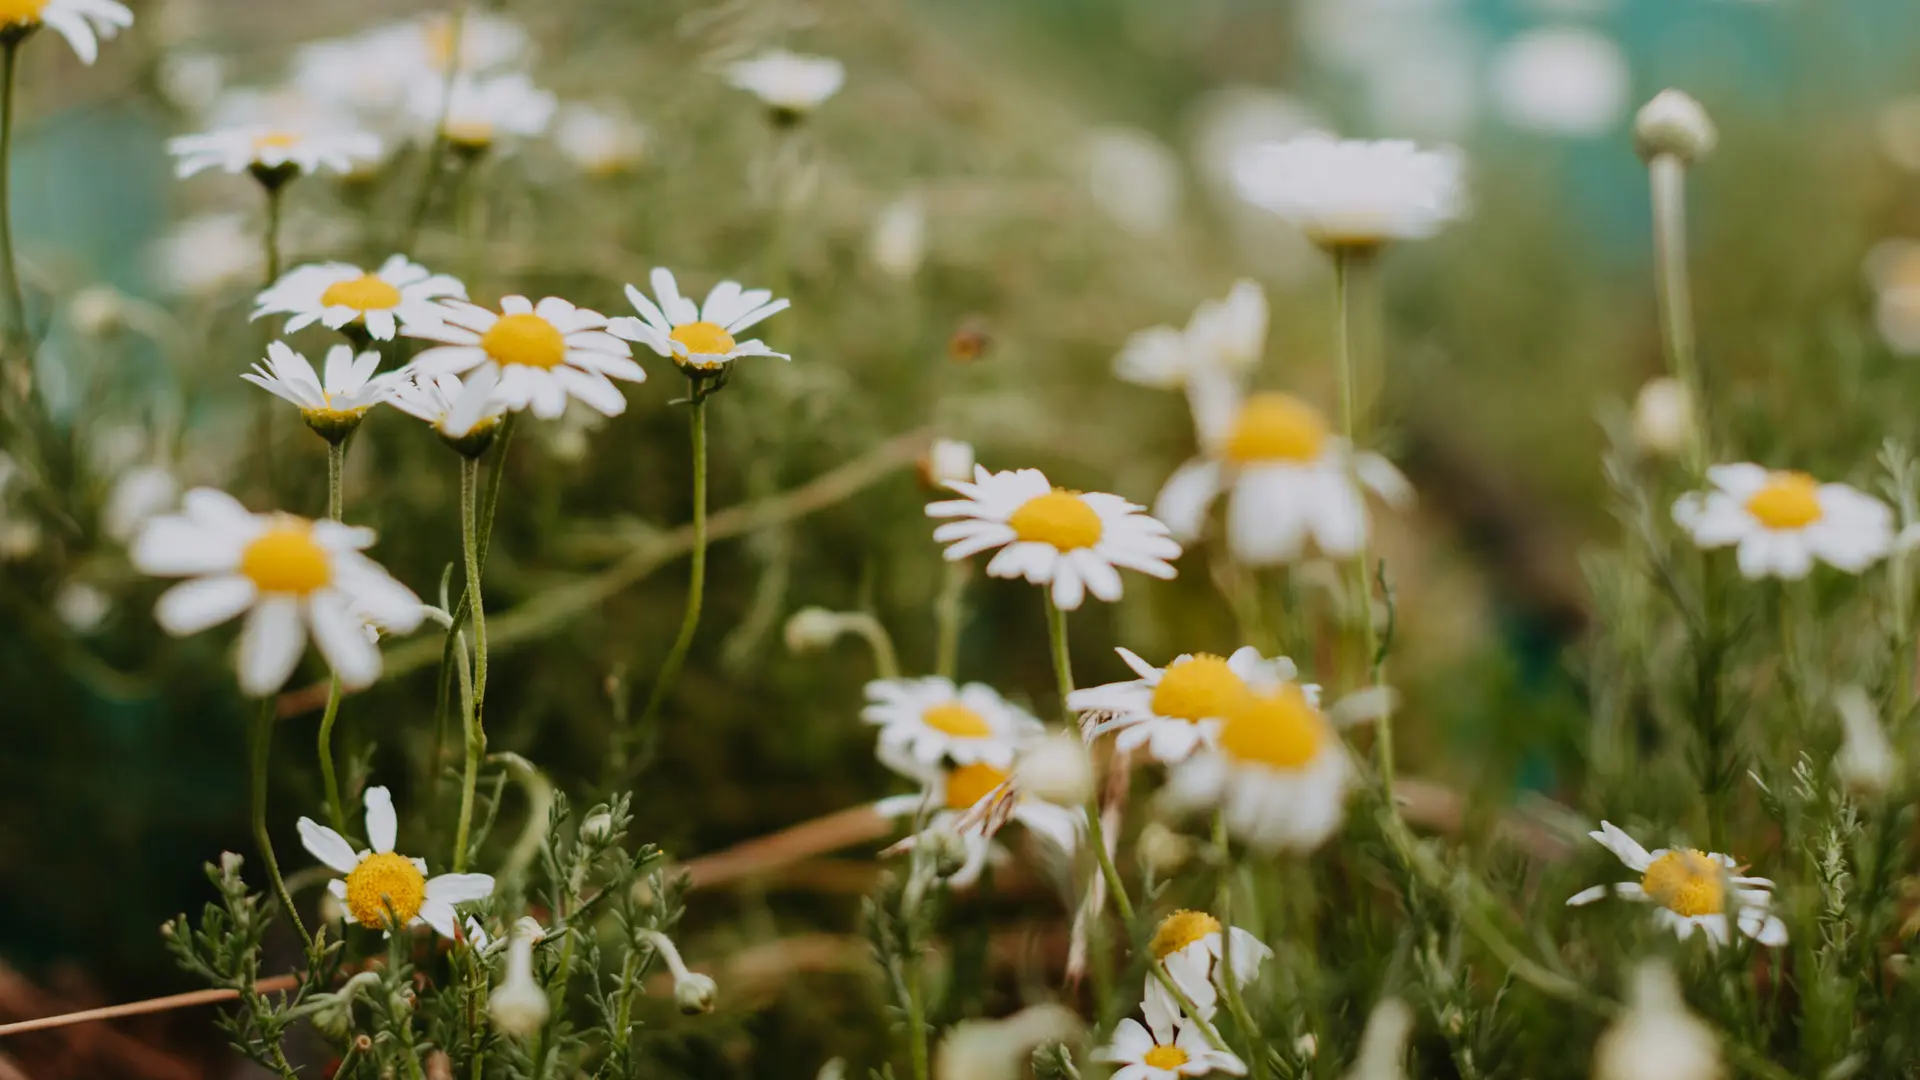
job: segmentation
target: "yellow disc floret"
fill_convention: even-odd
[[[425,897],[425,878],[409,859],[391,852],[370,854],[346,878],[346,906],[357,922],[371,926],[385,926],[391,909],[392,916],[403,926],[417,915]]]
[[[1697,850],[1683,849],[1670,851],[1654,860],[1643,873],[1642,887],[1650,898],[1678,914],[1689,917],[1722,914],[1725,910],[1726,868],[1705,853]]]
[[[952,810],[964,810],[973,806],[1009,779],[1009,774],[1005,771],[984,763],[974,763],[956,767],[948,773],[946,784],[946,807]]]
[[[670,333],[671,340],[684,346],[691,355],[727,355],[736,347],[736,340],[723,328],[713,322],[697,321],[676,326]]]
[[[1252,396],[1242,408],[1223,450],[1227,459],[1238,464],[1269,462],[1309,462],[1318,459],[1328,433],[1325,422],[1317,410],[1298,398],[1283,393],[1263,393]]]
[[[1151,709],[1157,715],[1196,723],[1205,719],[1222,717],[1232,707],[1248,695],[1249,691],[1242,679],[1234,673],[1223,658],[1209,654],[1197,654],[1169,665],[1164,671],[1151,699]]]
[[[1296,683],[1286,683],[1270,694],[1251,694],[1229,709],[1219,735],[1221,748],[1234,758],[1282,769],[1300,769],[1316,758],[1329,734],[1326,721]]]
[[[480,346],[496,363],[548,369],[561,365],[565,359],[566,347],[564,336],[553,324],[535,313],[505,314],[481,337]]]
[[[1141,1060],[1143,1064],[1156,1069],[1174,1070],[1186,1064],[1189,1059],[1188,1053],[1179,1047],[1170,1045],[1157,1045],[1144,1054]]]
[[[301,141],[299,136],[284,132],[269,132],[255,137],[253,143],[255,150],[278,149],[289,149],[297,145]]]
[[[48,0],[0,0],[0,25],[21,25],[38,23]]]
[[[1819,485],[1810,475],[1798,472],[1778,472],[1771,475],[1766,485],[1749,497],[1745,506],[1753,516],[1769,529],[1796,529],[1812,524],[1824,515],[1818,495]]]
[[[1061,489],[1054,490],[1029,500],[1012,513],[1007,522],[1020,540],[1048,544],[1063,552],[1093,546],[1102,538],[1104,528],[1099,514],[1077,494]]]
[[[1155,958],[1163,960],[1212,934],[1219,934],[1222,930],[1221,922],[1206,912],[1182,909],[1171,914],[1159,924],[1150,942],[1150,948]]]
[[[402,300],[401,291],[377,276],[369,274],[334,283],[325,290],[320,298],[323,305],[329,307],[341,306],[364,312],[371,310],[385,310],[398,307]]]
[[[947,702],[924,710],[921,721],[927,726],[943,733],[960,738],[983,738],[992,734],[992,727],[979,713],[956,702]]]
[[[331,581],[331,567],[327,553],[313,537],[311,524],[303,520],[290,518],[276,524],[247,544],[241,555],[239,570],[262,592],[306,595],[326,586]]]

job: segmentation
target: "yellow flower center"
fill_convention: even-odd
[[[922,715],[922,723],[937,731],[960,738],[984,738],[992,734],[991,725],[977,712],[955,702],[947,702],[925,710]]]
[[[1186,1064],[1190,1058],[1186,1051],[1176,1046],[1166,1045],[1157,1045],[1143,1055],[1142,1062],[1146,1065],[1157,1069],[1172,1070]]]
[[[1749,498],[1746,504],[1748,511],[1764,525],[1771,529],[1797,529],[1817,521],[1824,515],[1818,496],[1819,485],[1810,475],[1798,472],[1776,472],[1770,477],[1768,483]]]
[[[685,346],[690,353],[721,355],[730,353],[736,346],[736,340],[720,326],[711,322],[697,321],[676,326],[669,335],[672,340]]]
[[[345,879],[347,908],[360,924],[377,927],[387,924],[389,907],[400,925],[404,925],[417,915],[425,897],[425,878],[408,858],[389,852],[369,855]]]
[[[1209,654],[1198,654],[1171,665],[1165,669],[1151,699],[1151,709],[1157,715],[1196,723],[1205,719],[1220,717],[1249,694],[1248,688],[1221,657]]]
[[[489,146],[495,139],[495,127],[490,121],[479,119],[466,118],[449,121],[445,129],[446,138],[455,145],[471,148],[483,148]]]
[[[1726,868],[1701,851],[1686,849],[1670,851],[1652,862],[1644,873],[1641,885],[1650,898],[1678,914],[1688,917],[1721,914],[1725,911]]]
[[[295,146],[301,141],[298,135],[282,132],[270,132],[256,137],[253,141],[255,150],[276,149],[287,149]],[[0,0],[1,4],[7,0]]]
[[[1284,769],[1300,769],[1316,757],[1326,736],[1326,723],[1297,684],[1287,683],[1270,695],[1249,694],[1227,712],[1220,734],[1220,745],[1231,757]]]
[[[1225,456],[1229,461],[1240,464],[1277,461],[1308,462],[1318,459],[1328,433],[1326,424],[1318,411],[1301,399],[1282,393],[1263,393],[1252,396],[1242,408],[1225,445]]]
[[[1182,909],[1170,915],[1160,923],[1150,942],[1150,948],[1155,958],[1163,960],[1211,934],[1219,934],[1223,929],[1218,920],[1206,912]]]
[[[39,22],[43,10],[49,0],[0,0],[0,24],[26,24]]]
[[[261,592],[306,595],[325,586],[331,581],[331,569],[327,553],[313,538],[310,523],[296,518],[272,527],[250,542],[241,553],[240,570]]]
[[[956,767],[948,773],[946,785],[946,807],[952,810],[964,810],[973,806],[1010,778],[1008,773],[985,763],[975,763]]]
[[[1103,525],[1097,512],[1075,493],[1056,488],[1050,492],[1028,500],[1009,517],[1008,523],[1020,540],[1048,544],[1063,552],[1095,546],[1103,536]]]
[[[363,312],[396,308],[403,300],[400,291],[392,285],[375,275],[367,274],[354,279],[337,282],[327,287],[321,297],[321,303],[327,307],[342,306]]]
[[[566,352],[566,344],[563,334],[546,319],[530,313],[504,315],[481,337],[480,346],[496,363],[550,369],[563,364]]]
[[[434,19],[424,28],[429,61],[434,70],[445,71],[454,61],[457,42],[452,19],[443,15]]]

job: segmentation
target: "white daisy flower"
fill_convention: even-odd
[[[494,879],[487,874],[449,873],[428,878],[426,861],[396,854],[397,819],[387,787],[371,787],[364,793],[365,824],[371,850],[356,852],[348,841],[332,829],[303,817],[296,823],[304,848],[320,862],[346,877],[329,881],[328,893],[341,903],[346,920],[363,926],[385,928],[390,935],[393,921],[406,928],[426,924],[442,937],[458,940],[457,905],[487,899],[494,890]]]
[[[414,88],[424,82],[444,83],[448,70],[456,64],[466,74],[491,72],[522,63],[531,51],[531,39],[524,28],[512,20],[493,14],[469,10],[459,22],[461,31],[456,40],[452,14],[443,12],[380,26],[355,36],[310,42],[294,53],[292,83],[310,96],[366,112],[372,118],[404,106]]]
[[[1683,494],[1672,507],[1673,518],[1703,550],[1737,545],[1736,557],[1742,575],[1751,580],[1771,576],[1789,580],[1805,578],[1817,559],[1846,572],[1858,574],[1889,553],[1893,540],[1892,510],[1884,503],[1848,485],[1818,482],[1805,473],[1769,470],[1752,463],[1714,465],[1707,470],[1712,490]]]
[[[1180,808],[1218,807],[1230,832],[1264,851],[1311,851],[1330,837],[1343,821],[1345,796],[1354,772],[1345,747],[1332,724],[1318,709],[1315,693],[1297,683],[1283,682],[1269,689],[1257,689],[1228,709],[1213,740],[1171,771],[1165,795]]]
[[[878,739],[880,759],[914,778],[923,778],[945,758],[959,765],[983,762],[1001,769],[1009,769],[1021,744],[1045,730],[1039,720],[1008,702],[990,687],[976,682],[957,687],[949,678],[934,677],[873,680],[864,689],[869,703],[861,712],[862,719],[881,728]]]
[[[1234,180],[1242,198],[1291,222],[1322,247],[1370,247],[1392,240],[1425,239],[1465,213],[1464,161],[1455,149],[1423,150],[1408,141],[1343,140],[1322,132],[1312,132],[1287,141],[1253,146],[1242,151],[1234,169]]]
[[[680,294],[674,274],[664,268],[654,268],[649,279],[659,303],[629,283],[625,293],[642,318],[624,317],[613,319],[608,331],[619,337],[646,344],[658,354],[694,371],[715,372],[734,359],[746,356],[768,356],[790,360],[788,354],[774,352],[757,339],[737,341],[734,335],[791,306],[788,299],[773,299],[769,289],[744,290],[739,283],[725,280],[714,286],[700,306]]]
[[[562,108],[554,134],[555,147],[582,171],[591,176],[608,177],[631,171],[644,160],[650,139],[648,128],[621,110],[574,103]]]
[[[631,358],[629,346],[607,332],[607,318],[557,297],[543,298],[537,305],[522,295],[503,298],[500,313],[463,301],[442,301],[439,322],[406,326],[407,336],[446,343],[418,354],[411,366],[426,374],[460,373],[483,367],[494,368],[499,380],[496,396],[514,410],[531,408],[535,415],[548,420],[562,415],[569,395],[607,416],[621,415],[627,400],[609,378],[641,383],[647,375]]]
[[[225,492],[200,487],[185,494],[183,512],[149,520],[131,549],[132,565],[148,575],[192,578],[166,591],[156,604],[155,619],[173,636],[191,635],[248,612],[239,640],[237,663],[241,688],[252,697],[276,692],[292,673],[304,650],[309,630],[319,650],[343,685],[354,690],[370,684],[380,675],[380,651],[366,640],[356,608],[397,631],[411,631],[423,618],[420,599],[362,553],[376,538],[371,529],[280,514],[253,514]]]
[[[935,541],[949,544],[944,557],[953,562],[994,547],[1001,548],[985,569],[991,577],[1022,577],[1036,585],[1050,585],[1053,603],[1062,610],[1078,609],[1087,591],[1102,601],[1116,602],[1123,593],[1117,566],[1169,580],[1177,573],[1168,561],[1180,556],[1180,545],[1168,537],[1165,524],[1140,512],[1144,509],[1112,494],[1074,492],[1054,487],[1038,469],[992,472],[976,465],[973,482],[949,485],[966,498],[930,503],[925,510],[930,517],[964,519],[940,525],[934,532]]]
[[[1783,946],[1788,940],[1787,928],[1780,918],[1770,913],[1772,880],[1739,875],[1737,862],[1729,855],[1689,849],[1659,849],[1649,852],[1625,832],[1603,820],[1600,830],[1588,834],[1641,876],[1640,881],[1594,886],[1575,894],[1565,902],[1570,906],[1586,905],[1610,895],[1656,905],[1655,923],[1668,927],[1683,941],[1699,929],[1713,947],[1729,943],[1735,924],[1741,934],[1765,946]],[[1729,905],[1735,909],[1735,919],[1729,920]]]
[[[446,373],[435,375],[414,370],[394,386],[387,403],[429,424],[441,438],[461,452],[476,456],[485,450],[508,407],[496,394],[500,378],[495,367],[483,366],[469,374],[464,381],[457,375]]]
[[[367,411],[391,394],[399,380],[396,374],[374,375],[381,359],[379,352],[369,351],[356,355],[351,345],[337,344],[328,351],[324,366],[324,377],[317,375],[308,360],[282,342],[269,343],[267,359],[239,377],[295,405],[309,425],[330,439],[336,431],[343,434],[358,424]]]
[[[922,792],[885,798],[874,804],[875,811],[887,819],[926,819],[915,841],[937,832],[958,835],[967,853],[961,868],[946,879],[955,888],[965,888],[977,881],[989,859],[999,863],[1007,855],[992,839],[1000,826],[1008,821],[1019,823],[1064,856],[1076,851],[1086,818],[1081,808],[1060,806],[1024,795],[1012,785],[1011,771],[980,761],[928,774]]]
[[[557,109],[557,100],[551,92],[536,87],[525,74],[512,73],[476,78],[464,75],[453,79],[449,104],[448,85],[443,79],[416,81],[409,101],[414,117],[431,125],[444,119],[445,137],[456,146],[471,150],[487,149],[504,137],[533,137],[546,133]]]
[[[836,59],[792,53],[784,50],[774,49],[728,65],[725,74],[730,84],[755,95],[770,107],[776,119],[789,122],[799,119],[832,97],[844,85],[845,66]]]
[[[1217,987],[1224,985],[1226,941],[1231,940],[1233,977],[1237,988],[1253,981],[1262,963],[1273,956],[1274,951],[1249,932],[1237,927],[1225,930],[1217,918],[1203,911],[1179,910],[1162,920],[1148,944],[1154,958],[1164,964],[1168,974],[1203,1018],[1211,1018],[1217,1008]],[[1147,1014],[1176,1015],[1181,1004],[1157,978],[1149,976],[1144,987]]]
[[[1331,434],[1321,414],[1306,402],[1287,394],[1263,391],[1244,398],[1226,378],[1208,377],[1188,385],[1203,456],[1185,464],[1169,478],[1155,501],[1154,513],[1184,542],[1201,535],[1211,503],[1223,491],[1229,492],[1225,538],[1234,558],[1251,566],[1298,561],[1312,545],[1328,558],[1349,558],[1365,546],[1370,524],[1363,485],[1394,504],[1408,501],[1412,492],[1403,476],[1385,459],[1372,453],[1353,454],[1347,441]]]
[[[19,34],[41,25],[51,27],[64,37],[82,62],[91,66],[97,58],[99,40],[113,38],[122,29],[131,26],[134,17],[130,9],[115,0],[8,0],[0,9],[0,28]]]
[[[289,314],[283,331],[290,334],[318,322],[330,329],[361,328],[374,340],[392,341],[401,322],[441,320],[442,314],[433,301],[449,297],[466,300],[465,285],[449,275],[437,275],[397,253],[371,273],[349,263],[332,262],[296,267],[258,295],[254,320],[269,314]]]
[[[1247,372],[1257,365],[1264,350],[1270,312],[1263,292],[1253,280],[1240,279],[1224,299],[1202,301],[1183,330],[1163,325],[1135,333],[1127,341],[1113,363],[1116,376],[1125,381],[1162,390],[1187,386],[1196,373],[1212,371]]]
[[[1167,764],[1179,763],[1214,739],[1227,712],[1258,687],[1267,688],[1296,679],[1297,667],[1287,658],[1264,659],[1253,647],[1242,647],[1226,659],[1210,654],[1181,654],[1164,668],[1156,668],[1126,648],[1115,649],[1125,663],[1140,675],[1139,679],[1076,690],[1068,696],[1068,707],[1076,713],[1098,714],[1100,719],[1089,732],[1090,737],[1114,731],[1116,749],[1128,752],[1144,745],[1153,758]],[[1308,684],[1302,689],[1317,706],[1319,688]]]
[[[310,174],[326,170],[345,175],[357,171],[360,162],[377,160],[381,153],[381,141],[371,133],[348,131],[305,131],[267,127],[245,127],[177,137],[168,141],[168,152],[176,159],[175,174],[184,179],[211,168],[234,174],[252,170],[265,181],[285,173]]]
[[[1123,1019],[1115,1028],[1109,1043],[1092,1051],[1091,1060],[1121,1066],[1111,1074],[1110,1080],[1172,1080],[1218,1073],[1238,1076],[1246,1073],[1246,1065],[1229,1051],[1213,1048],[1202,1027],[1178,1015],[1162,1015],[1157,1012],[1147,1013],[1148,1025],[1131,1018]]]

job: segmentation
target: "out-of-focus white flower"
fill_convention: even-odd
[[[358,323],[374,340],[392,341],[401,322],[438,321],[443,314],[434,301],[446,298],[467,299],[465,285],[448,275],[437,275],[397,253],[371,273],[352,264],[337,262],[306,265],[294,268],[260,294],[252,318],[256,320],[267,314],[288,314],[283,331],[291,334],[316,322],[336,330]]]
[[[488,1014],[493,1024],[511,1036],[525,1038],[538,1032],[550,1014],[551,1005],[546,991],[533,976],[532,951],[540,936],[537,926],[531,932],[517,924],[511,931],[504,980],[488,997]]]
[[[1667,89],[1660,92],[1639,110],[1635,118],[1634,133],[1636,148],[1642,158],[1650,161],[1659,156],[1670,155],[1685,163],[1697,161],[1711,152],[1717,141],[1717,131],[1701,104],[1689,95],[1676,89]]]
[[[957,764],[987,763],[1003,771],[1012,766],[1019,747],[1045,730],[1039,721],[983,683],[958,685],[940,676],[915,678],[877,679],[866,684],[862,720],[879,726],[878,749],[880,760],[911,778],[924,779],[945,759]]]
[[[1014,779],[1020,789],[1041,800],[1063,806],[1079,806],[1091,799],[1095,789],[1095,773],[1086,745],[1078,735],[1059,732],[1034,741],[1021,752],[1015,764]]]
[[[243,214],[217,213],[191,218],[176,225],[156,242],[151,253],[153,272],[161,287],[175,295],[198,297],[210,295],[240,281],[260,278],[265,263],[258,230]]]
[[[453,15],[443,12],[380,26],[350,38],[315,41],[301,47],[293,59],[293,83],[311,96],[375,114],[402,108],[415,87],[424,82],[444,82],[449,69],[455,65],[467,75],[485,74],[523,62],[530,52],[530,37],[520,24],[499,15],[468,10],[460,21],[461,32],[455,40]]]
[[[1343,140],[1324,133],[1311,133],[1283,143],[1248,148],[1234,169],[1241,197],[1288,220],[1325,248],[1374,246],[1388,241],[1427,238],[1466,212],[1464,161],[1455,149],[1422,150],[1410,141]]]
[[[646,372],[632,361],[629,346],[607,331],[608,318],[557,297],[546,297],[536,304],[524,296],[506,296],[498,312],[459,300],[442,300],[439,324],[425,321],[405,327],[406,336],[444,343],[419,353],[411,367],[425,375],[456,374],[491,367],[500,381],[492,395],[515,410],[529,408],[543,420],[560,417],[570,396],[610,417],[622,414],[627,399],[609,379],[642,382]]]
[[[1565,903],[1578,907],[1610,896],[1655,905],[1655,922],[1672,930],[1683,941],[1699,929],[1711,947],[1730,943],[1735,926],[1741,934],[1765,946],[1785,945],[1788,932],[1783,920],[1770,913],[1772,880],[1736,874],[1737,861],[1729,855],[1689,849],[1647,849],[1620,829],[1603,820],[1600,830],[1588,834],[1622,861],[1627,868],[1643,875],[1639,881],[1591,887],[1573,895]]]
[[[1231,193],[1234,171],[1243,151],[1252,146],[1280,143],[1325,126],[1324,122],[1310,106],[1275,90],[1244,85],[1229,85],[1206,94],[1194,109],[1191,153],[1203,179]]]
[[[1363,1032],[1359,1052],[1352,1066],[1345,1075],[1345,1080],[1406,1080],[1403,1062],[1409,1037],[1413,1027],[1413,1013],[1401,999],[1390,997],[1380,1001],[1370,1014]]]
[[[1183,331],[1162,324],[1131,335],[1114,361],[1116,378],[1157,389],[1193,388],[1206,376],[1223,375],[1236,380],[1258,365],[1264,350],[1270,313],[1263,290],[1251,279],[1238,280],[1225,298],[1204,300],[1196,309]]]
[[[64,584],[54,597],[53,608],[63,624],[76,633],[88,634],[100,626],[112,610],[112,599],[97,587],[83,581],[71,581]]]
[[[1671,457],[1679,455],[1692,439],[1695,428],[1690,394],[1685,384],[1672,376],[1659,376],[1647,381],[1636,396],[1632,414],[1632,431],[1635,443],[1643,450],[1658,455]]]
[[[120,473],[109,489],[102,507],[101,526],[106,535],[122,543],[131,540],[150,519],[173,508],[179,495],[179,485],[170,469],[161,465],[135,465]]]
[[[1876,121],[1876,129],[1882,150],[1893,164],[1909,171],[1920,171],[1920,96],[1906,96],[1889,101],[1879,109]]]
[[[1196,845],[1192,839],[1175,831],[1158,820],[1148,822],[1142,830],[1136,842],[1136,856],[1164,879],[1178,872],[1192,858]]]
[[[1259,687],[1227,708],[1214,742],[1179,764],[1170,773],[1166,796],[1175,807],[1190,809],[1209,807],[1221,809],[1229,831],[1261,851],[1311,851],[1327,840],[1340,825],[1353,769],[1337,731],[1317,707],[1317,695],[1310,688],[1288,681],[1274,686]]]
[[[85,287],[75,292],[67,302],[67,318],[74,329],[84,337],[101,338],[111,336],[126,326],[129,309],[129,298],[111,285],[99,284]]]
[[[1609,36],[1580,27],[1567,26],[1528,30],[1504,44],[1493,61],[1493,89],[1504,116],[1514,125],[1552,135],[1583,138],[1601,135],[1613,129],[1625,112],[1629,87],[1629,69],[1622,51]]]
[[[468,374],[464,381],[457,375],[443,373],[435,375],[414,371],[396,385],[387,402],[400,410],[426,422],[455,449],[472,457],[484,452],[508,406],[496,393],[500,376],[494,368],[484,366]]]
[[[1721,1080],[1724,1074],[1720,1052],[1713,1031],[1688,1010],[1671,969],[1656,959],[1642,962],[1633,974],[1627,1011],[1608,1028],[1596,1046],[1592,1075],[1597,1080]]]
[[[1070,854],[1076,850],[1086,822],[1085,811],[1030,798],[1018,788],[1008,770],[980,761],[928,774],[921,792],[884,798],[873,805],[876,812],[889,819],[926,820],[923,829],[913,838],[917,844],[937,835],[958,836],[965,854],[960,867],[946,877],[952,887],[964,890],[977,881],[990,858],[1005,858],[993,841],[992,828],[1000,815],[990,807],[1008,807],[1004,819],[1020,824],[1060,853]]]
[[[1877,330],[1890,349],[1901,356],[1920,356],[1920,242],[1897,237],[1879,242],[1870,251],[1864,263],[1865,274],[1876,293],[1874,318]]]
[[[946,487],[956,482],[966,482],[971,479],[976,462],[974,448],[968,442],[946,439],[935,439],[921,463],[922,479],[931,486]]]
[[[475,152],[491,148],[501,139],[534,137],[546,132],[559,105],[553,93],[536,87],[526,75],[516,72],[482,77],[463,75],[453,79],[449,104],[449,86],[444,80],[416,81],[409,98],[409,109],[415,118],[430,126],[443,120],[446,139],[456,147]]]
[[[1074,1011],[1055,1002],[1027,1007],[1002,1019],[966,1019],[949,1027],[934,1055],[934,1080],[1025,1080],[1030,1074],[1031,1054],[1044,1043],[1077,1041],[1086,1025]]]
[[[926,248],[927,221],[924,200],[917,195],[907,194],[890,201],[875,215],[869,236],[868,255],[876,267],[889,276],[904,280],[916,274],[923,262]]]
[[[614,318],[607,329],[614,336],[643,344],[686,369],[714,373],[737,358],[758,355],[790,360],[790,355],[773,351],[756,338],[738,342],[734,335],[790,307],[790,300],[773,298],[769,289],[745,290],[738,282],[727,280],[716,284],[699,306],[681,294],[672,271],[657,267],[649,274],[655,297],[651,298],[630,283],[625,293],[640,316]]]
[[[1837,774],[1849,791],[1867,798],[1880,798],[1891,790],[1900,773],[1900,761],[1881,723],[1878,712],[1868,694],[1858,685],[1847,685],[1835,693],[1835,704],[1843,723],[1843,742],[1833,762]]]
[[[198,115],[204,113],[212,107],[225,87],[226,61],[223,57],[205,53],[168,51],[161,57],[157,72],[159,87],[166,99],[186,113]]]
[[[100,39],[112,39],[119,30],[131,26],[134,17],[130,9],[115,0],[14,0],[0,9],[0,27],[12,33],[19,33],[43,25],[50,27],[64,37],[82,62],[91,65],[97,58]]]
[[[1180,165],[1172,152],[1150,134],[1132,128],[1108,128],[1094,132],[1086,142],[1085,155],[1089,189],[1096,203],[1118,224],[1130,232],[1141,235],[1157,234],[1171,227],[1177,217],[1181,196]]]
[[[728,65],[725,78],[735,87],[753,94],[769,106],[776,120],[790,122],[800,119],[837,93],[845,79],[845,66],[837,59],[799,54],[779,49],[773,49]]]
[[[1893,542],[1892,511],[1884,502],[1842,483],[1820,483],[1805,473],[1769,470],[1753,463],[1712,465],[1707,472],[1710,489],[1681,496],[1672,507],[1673,518],[1703,550],[1737,545],[1737,561],[1742,574],[1750,580],[1769,576],[1792,580],[1806,577],[1817,559],[1848,573],[1859,574],[1887,554]]]
[[[370,850],[358,851],[338,832],[302,816],[296,824],[303,846],[318,861],[344,876],[328,882],[327,892],[342,902],[347,920],[371,928],[382,928],[389,936],[394,928],[427,925],[444,938],[458,938],[456,905],[483,900],[492,894],[495,882],[489,874],[449,873],[428,878],[426,861],[396,854],[397,818],[388,788],[377,786],[365,790],[365,827]]]
[[[175,174],[184,179],[211,168],[234,174],[251,170],[266,183],[288,170],[301,174],[317,173],[323,169],[342,174],[353,173],[362,162],[376,160],[382,151],[379,137],[358,131],[327,131],[264,127],[250,127],[177,137],[168,141],[168,152],[176,159]]]
[[[1226,659],[1212,654],[1181,654],[1162,668],[1154,667],[1128,649],[1115,649],[1125,663],[1139,675],[1138,679],[1076,690],[1067,697],[1069,710],[1103,717],[1092,730],[1095,735],[1117,730],[1116,749],[1128,752],[1144,745],[1155,760],[1170,764],[1178,763],[1214,740],[1225,715],[1251,693],[1250,685],[1267,685],[1296,678],[1298,672],[1292,661],[1283,657],[1267,660],[1254,647],[1242,647]],[[1317,701],[1319,688],[1308,686],[1308,692]]]
[[[641,164],[646,155],[650,138],[648,128],[621,109],[585,104],[571,104],[561,107],[553,141],[559,150],[582,171],[592,176],[607,177],[629,172]]]

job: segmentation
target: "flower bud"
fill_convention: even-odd
[[[1650,380],[1643,385],[1636,398],[1632,416],[1632,432],[1635,443],[1643,450],[1653,454],[1670,457],[1679,455],[1692,439],[1694,428],[1691,399],[1685,384],[1670,376],[1661,376]]]
[[[537,924],[530,930],[522,919],[512,930],[504,982],[491,993],[488,1002],[489,1016],[495,1026],[510,1035],[523,1038],[533,1035],[542,1028],[550,1012],[550,1004],[546,991],[534,978],[532,972],[532,950],[539,937]]]
[[[1014,770],[1015,785],[1021,792],[1054,804],[1066,806],[1083,806],[1094,795],[1095,779],[1093,765],[1081,738],[1066,732],[1058,732],[1035,742],[1019,757]]]
[[[789,618],[784,629],[784,640],[790,652],[802,654],[825,648],[838,639],[844,629],[844,621],[838,613],[816,606],[801,609]]]
[[[582,843],[593,845],[605,845],[613,836],[613,819],[609,813],[601,811],[589,815],[582,823],[579,830],[579,838]]]
[[[684,1015],[695,1015],[708,1013],[714,1010],[717,994],[717,985],[711,977],[695,972],[688,972],[683,976],[675,977],[674,994],[676,1006]]]
[[[1663,155],[1672,155],[1684,163],[1696,162],[1711,152],[1717,140],[1716,129],[1699,102],[1681,90],[1669,89],[1662,91],[1641,108],[1635,119],[1634,132],[1636,150],[1643,159],[1650,161]]]
[[[960,440],[936,439],[919,463],[921,478],[929,487],[946,487],[956,482],[970,482],[973,478],[975,452],[971,444]]]

